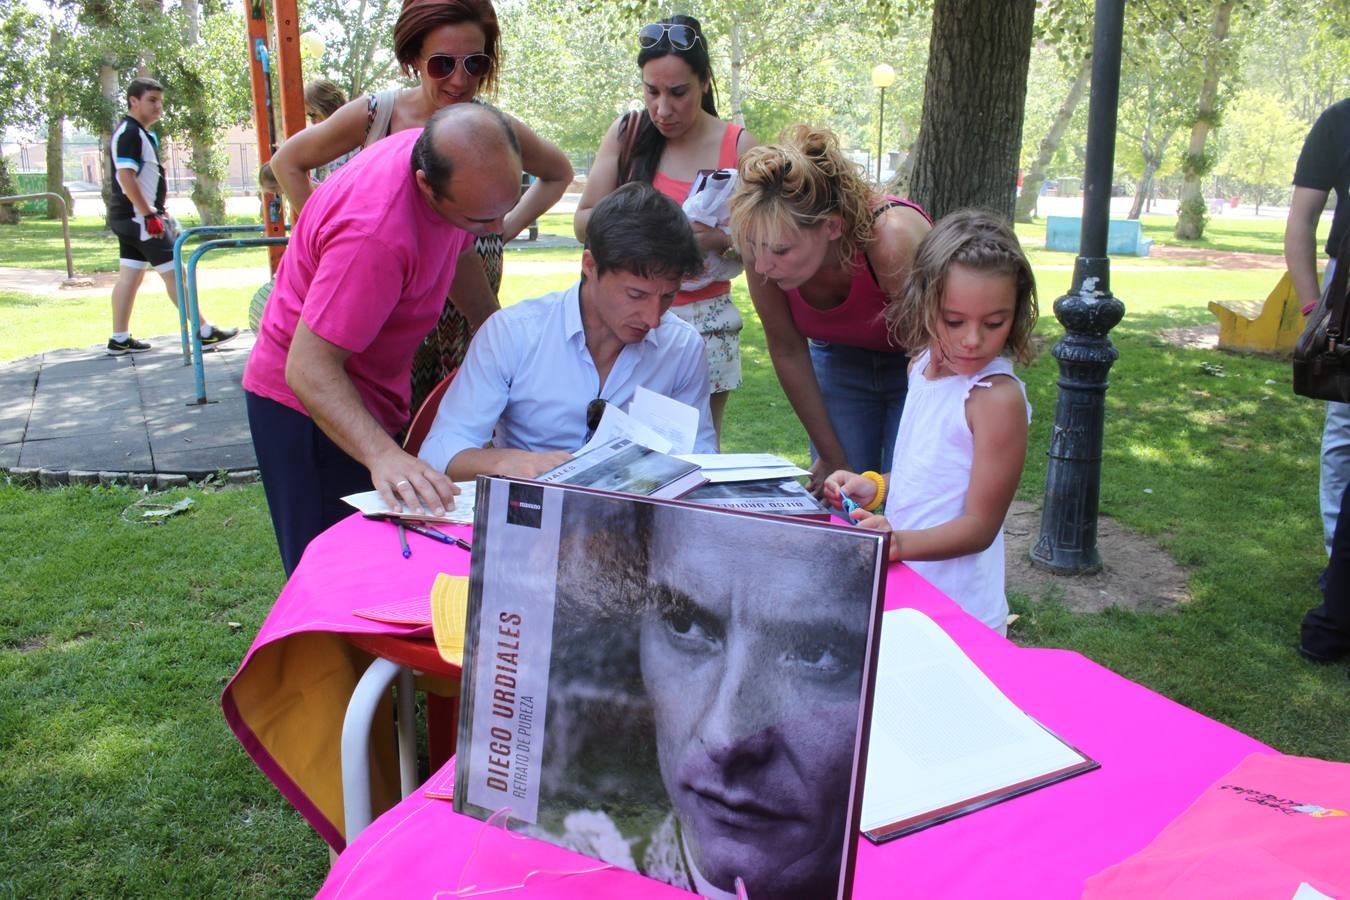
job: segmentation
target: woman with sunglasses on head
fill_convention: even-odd
[[[388,90],[353,99],[330,117],[285,141],[271,161],[272,171],[298,214],[313,190],[308,172],[397,131],[423,127],[434,112],[450,104],[475,101],[480,90],[491,92],[495,86],[500,56],[500,31],[492,0],[405,0],[393,33],[395,55],[404,74],[419,81],[414,87]],[[503,234],[479,238],[475,243],[494,293],[500,285],[503,246],[559,200],[574,175],[564,153],[515,118],[508,117],[520,145],[523,170],[535,178],[505,219]],[[417,409],[423,396],[462,361],[471,333],[497,307],[457,309],[449,297],[440,320],[414,357],[412,409]]]
[[[883,315],[887,305],[902,294],[918,244],[931,228],[929,215],[910,201],[880,194],[865,181],[858,167],[843,154],[833,132],[798,124],[785,130],[778,144],[757,147],[741,158],[738,181],[730,201],[732,230],[747,267],[747,286],[765,332],[767,347],[779,380],[812,445],[810,488],[820,495],[825,478],[845,463],[847,471],[892,471],[891,455],[906,394],[908,357],[892,343]]]
[[[678,203],[685,202],[701,171],[734,168],[741,154],[758,142],[740,126],[717,118],[708,46],[697,19],[678,14],[640,28],[638,62],[643,84],[645,111],[621,116],[603,137],[573,220],[576,237],[584,243],[591,211],[600,200],[628,181],[646,181]],[[696,290],[679,292],[671,309],[703,336],[709,364],[711,414],[720,441],[727,394],[740,385],[739,335],[743,321],[730,298],[730,280],[718,280]],[[693,227],[701,250],[706,254],[720,254],[732,249],[730,237],[716,227],[695,223]]]

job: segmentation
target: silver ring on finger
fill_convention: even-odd
[[[399,487],[403,485],[409,485],[412,483],[408,479],[404,479],[397,482],[394,486]]]

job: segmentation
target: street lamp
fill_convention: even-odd
[[[1033,563],[1060,575],[1094,574],[1103,568],[1096,541],[1104,429],[1104,396],[1108,386],[1108,372],[1118,355],[1107,334],[1123,318],[1124,306],[1110,291],[1110,260],[1107,250],[1110,192],[1113,169],[1125,0],[1096,0],[1080,248],[1069,293],[1055,300],[1054,311],[1066,334],[1051,350],[1059,365],[1058,398],[1050,446],[1040,536],[1029,554]]]
[[[884,101],[885,89],[894,83],[896,76],[895,70],[889,64],[881,63],[873,68],[871,72],[872,83],[880,91],[877,162],[876,171],[876,180],[879,185],[881,181],[883,135],[884,129]]]
[[[314,31],[307,31],[299,36],[299,46],[302,57],[313,59],[321,58],[326,50],[326,43],[321,35]]]

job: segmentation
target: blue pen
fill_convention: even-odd
[[[404,559],[410,558],[411,554],[411,550],[407,541],[405,525],[401,522],[397,522],[397,526],[401,547],[401,552]]]
[[[840,496],[846,517],[854,524],[858,523],[852,519],[851,512],[862,507],[849,497],[844,492],[840,491]]]
[[[448,535],[434,528],[423,527],[412,524],[404,524],[407,530],[444,543],[458,546],[467,551],[471,551],[471,545],[459,537]]]

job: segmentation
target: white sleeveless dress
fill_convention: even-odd
[[[906,400],[894,448],[893,467],[884,513],[893,530],[917,530],[936,526],[962,515],[970,481],[973,459],[973,435],[966,421],[965,402],[973,388],[990,388],[989,375],[1004,375],[1014,378],[1026,399],[1025,385],[1014,376],[1011,361],[999,356],[974,376],[954,375],[931,380],[924,374],[931,356],[926,350],[913,363]],[[993,543],[981,552],[944,561],[906,561],[909,566],[972,615],[1000,633],[1005,633],[1008,608],[1004,588],[1004,542],[1001,528]],[[1027,403],[1028,423],[1032,409]]]

